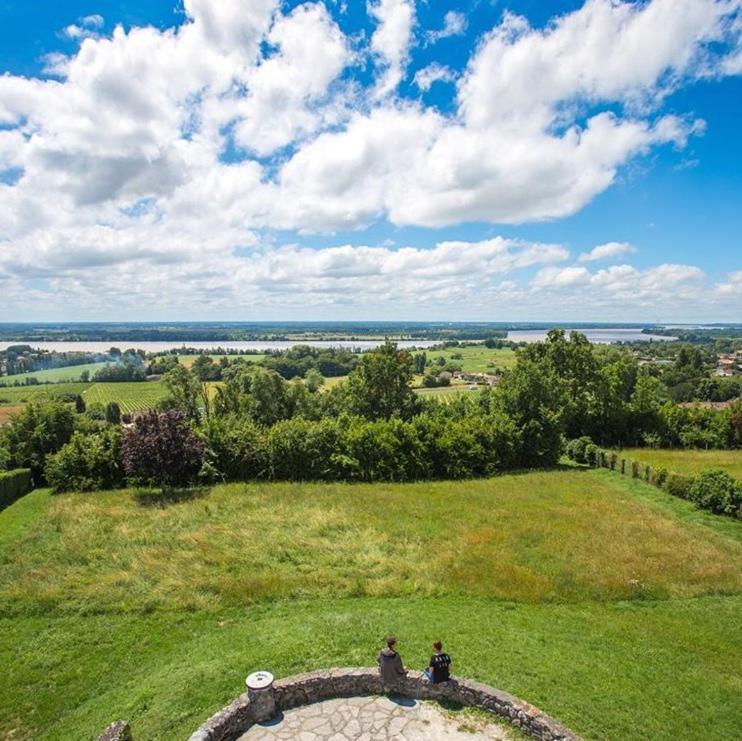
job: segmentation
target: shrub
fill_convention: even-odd
[[[742,504],[742,484],[738,483],[728,472],[721,470],[707,470],[695,477],[689,490],[689,498],[700,507],[711,511],[717,514],[736,516]]]
[[[114,401],[107,403],[105,411],[105,418],[107,423],[116,425],[120,424],[121,420],[121,414],[120,407],[118,403]]]
[[[664,483],[664,488],[670,495],[684,499],[689,499],[690,490],[695,477],[674,473],[669,473]]]
[[[17,469],[10,471],[0,471],[0,509],[8,506],[32,490],[33,486],[32,474],[30,469]]]
[[[26,405],[22,411],[12,419],[9,425],[2,430],[2,441],[9,455],[9,464],[17,468],[31,468],[34,483],[38,485],[44,482],[43,473],[47,456],[60,450],[70,439],[74,430],[75,414],[62,403],[57,401],[33,402]]]
[[[640,476],[639,469],[640,471],[639,463],[636,461],[631,461],[631,472],[632,478],[640,478]]]
[[[206,460],[217,473],[216,477],[236,481],[247,481],[265,476],[269,466],[264,431],[249,418],[230,415],[222,418],[212,417],[204,426],[201,432],[206,448]]]
[[[47,459],[45,474],[48,482],[55,492],[72,491],[88,491],[121,487],[124,483],[124,474],[121,458],[121,442],[119,429],[113,427],[103,430],[100,434],[86,435],[75,431],[71,440],[58,452]]]
[[[204,444],[192,431],[186,413],[179,410],[171,410],[159,413],[153,410],[137,418],[133,427],[128,430],[124,436],[122,444],[124,470],[134,483],[149,486],[160,486],[163,490],[190,485],[195,481],[204,460]]]
[[[585,447],[585,459],[587,464],[591,466],[595,467],[599,465],[599,458],[600,448],[593,443],[591,443]]]
[[[617,453],[611,452],[609,455],[609,468],[612,470],[616,470],[619,457]]]
[[[659,467],[654,470],[652,479],[652,483],[658,487],[663,487],[668,477],[669,473],[667,469],[663,467]]]
[[[572,440],[568,442],[565,451],[566,455],[571,459],[580,464],[584,464],[588,463],[587,454],[587,447],[593,445],[591,438],[587,436],[583,436]]]

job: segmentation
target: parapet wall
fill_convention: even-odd
[[[333,698],[380,695],[388,691],[419,700],[444,700],[488,711],[510,722],[532,737],[544,741],[579,741],[579,737],[557,721],[533,706],[505,692],[477,682],[463,679],[453,679],[449,682],[436,685],[428,682],[420,672],[412,671],[391,689],[383,686],[377,669],[365,668],[345,668],[309,673],[277,680],[271,687],[277,711],[284,710]],[[256,723],[256,705],[246,692],[211,718],[190,737],[190,741],[233,741]]]

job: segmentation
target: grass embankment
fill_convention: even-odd
[[[742,450],[716,450],[635,448],[623,450],[622,454],[629,458],[648,464],[656,468],[663,467],[678,473],[694,475],[709,469],[723,469],[738,480],[742,480]]]
[[[2,383],[9,384],[17,382],[23,383],[28,379],[35,379],[41,384],[45,384],[69,382],[75,382],[79,381],[81,374],[86,371],[92,376],[96,372],[106,366],[105,362],[90,363],[38,371],[33,371],[25,373],[4,377],[0,380]]]
[[[218,486],[199,497],[173,503],[127,491],[53,497],[39,490],[0,513],[0,648],[0,733],[16,739],[91,738],[113,718],[128,717],[140,738],[180,739],[240,690],[245,673],[265,667],[280,675],[331,665],[370,664],[383,634],[396,631],[407,664],[423,666],[431,640],[442,636],[455,659],[457,672],[500,686],[538,704],[588,738],[731,739],[742,723],[742,624],[742,525],[696,511],[688,502],[662,496],[653,487],[603,471],[567,470],[500,477],[486,481],[366,486],[279,484]]]

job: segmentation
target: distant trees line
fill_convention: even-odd
[[[222,369],[219,386],[204,382],[199,374],[177,363],[164,375],[168,395],[159,408],[121,428],[112,413],[109,423],[55,402],[29,404],[0,435],[0,468],[32,467],[36,482],[49,481],[57,490],[106,488],[131,482],[165,486],[180,486],[199,481],[262,479],[392,481],[483,476],[511,469],[553,466],[560,457],[565,439],[587,436],[601,445],[646,445],[734,447],[742,446],[742,404],[720,410],[680,407],[668,399],[666,387],[623,348],[592,346],[582,334],[552,331],[544,342],[520,348],[517,364],[495,389],[453,397],[443,403],[416,395],[411,386],[416,361],[410,353],[390,343],[355,358],[348,380],[325,390],[311,380],[320,351],[281,357],[280,362],[298,363],[290,372],[304,372],[306,381],[287,380],[275,369],[239,361]]]

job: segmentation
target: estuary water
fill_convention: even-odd
[[[585,335],[590,342],[598,344],[608,344],[622,342],[649,341],[674,341],[678,338],[667,336],[642,333],[640,329],[627,328],[583,329],[573,329],[566,328],[565,332],[578,331]],[[537,342],[545,339],[548,329],[534,329],[532,330],[517,330],[508,332],[507,339],[516,342]]]

